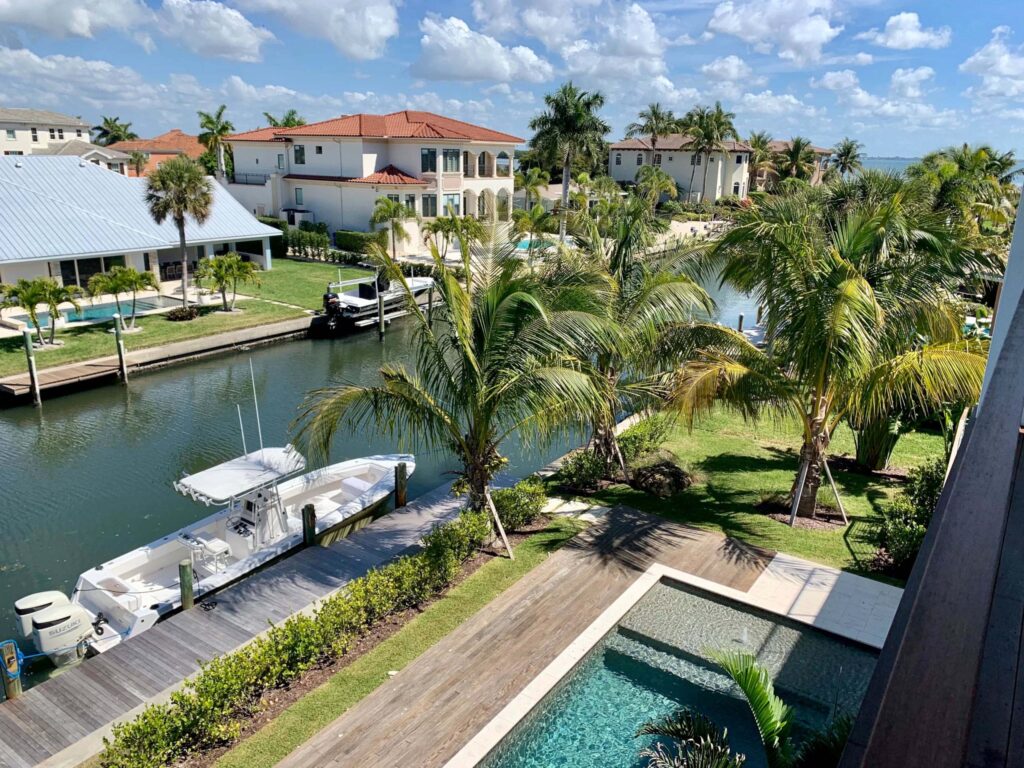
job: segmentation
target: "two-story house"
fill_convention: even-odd
[[[293,225],[306,221],[326,223],[330,233],[339,230],[368,231],[376,200],[383,196],[406,204],[422,221],[445,215],[448,210],[498,223],[509,221],[514,187],[512,162],[516,145],[524,142],[519,137],[423,111],[406,110],[385,115],[357,114],[291,128],[268,127],[233,135],[227,139],[233,151],[235,173],[226,183],[231,194],[256,215],[280,216]],[[408,221],[409,240],[398,245],[400,254],[423,251],[418,222]]]
[[[0,107],[0,151],[4,155],[29,155],[52,146],[75,140],[87,143],[91,142],[89,124],[77,118],[50,111],[26,108],[10,108]]]
[[[645,165],[660,167],[675,180],[681,191],[680,199],[688,202],[715,201],[726,196],[747,197],[749,164],[751,148],[743,142],[724,141],[724,150],[706,155],[691,150],[692,137],[682,134],[658,136],[656,143],[649,137],[628,139],[610,145],[608,166],[609,174],[615,181],[622,183],[634,182],[638,171]]]

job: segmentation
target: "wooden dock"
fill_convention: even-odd
[[[369,570],[417,548],[421,538],[433,525],[455,518],[462,506],[445,485],[329,547],[309,547],[198,603],[194,609],[171,616],[148,631],[29,690],[16,700],[0,703],[0,767],[9,768],[76,766],[99,752],[114,723],[130,719],[148,704],[163,701],[206,661],[239,648],[267,630],[269,622],[277,623],[311,606]]]

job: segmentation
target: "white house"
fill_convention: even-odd
[[[21,156],[0,158],[0,283],[12,283],[21,278],[51,277],[65,284],[86,285],[90,276],[120,264],[151,271],[158,280],[180,281],[181,262],[177,228],[171,220],[156,225],[150,214],[144,198],[146,180],[116,174],[77,157]],[[186,226],[187,250],[192,267],[203,257],[232,250],[247,255],[265,269],[271,268],[270,237],[281,236],[279,231],[261,224],[220,185],[213,183],[214,199],[209,218],[201,226],[190,220]]]
[[[234,176],[228,180],[227,190],[253,214],[278,216],[295,225],[303,221],[324,222],[330,232],[341,230],[367,231],[376,200],[384,195],[407,205],[424,221],[446,213],[449,207],[458,215],[466,214],[497,222],[509,221],[514,187],[512,164],[515,146],[523,142],[521,138],[428,112],[406,110],[385,115],[357,114],[292,128],[262,128],[228,137],[234,156]],[[418,224],[407,222],[410,240],[400,245],[400,252],[416,252],[422,249]]]
[[[634,182],[638,171],[646,164],[659,167],[671,176],[681,188],[682,199],[694,202],[705,200],[712,202],[726,196],[747,197],[749,165],[751,148],[743,142],[724,141],[725,152],[712,153],[710,157],[691,151],[692,138],[681,133],[658,137],[655,145],[650,137],[629,139],[612,144],[609,153],[609,175],[618,182]],[[707,189],[704,188],[706,170]]]
[[[48,147],[38,149],[32,154],[39,155],[47,155],[77,157],[94,164],[124,175],[128,175],[129,155],[109,147],[97,145],[77,139],[64,142],[52,144]]]
[[[77,118],[50,111],[25,108],[0,108],[0,149],[3,155],[26,155],[33,154],[41,149],[73,140],[91,142],[89,124]]]

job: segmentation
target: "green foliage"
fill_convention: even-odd
[[[911,471],[908,487],[882,510],[883,521],[879,531],[879,544],[884,548],[890,559],[890,567],[894,574],[906,577],[912,568],[925,536],[944,484],[946,465],[944,459],[937,459]]]
[[[190,305],[185,307],[177,307],[167,312],[165,316],[169,320],[174,322],[189,321],[196,319],[199,315],[199,308],[195,306]]]
[[[299,230],[306,232],[313,232],[325,235],[327,235],[329,230],[327,224],[324,222],[319,222],[305,221],[305,220],[299,223]]]
[[[292,255],[302,258],[317,260],[329,260],[331,252],[329,234],[318,232],[292,228],[284,235]]]
[[[853,718],[847,715],[841,715],[831,721],[829,725],[823,730],[814,732],[801,746],[796,758],[792,764],[792,768],[837,768],[854,722]]]
[[[386,249],[388,242],[388,233],[386,229],[382,229],[371,232],[365,232],[345,230],[339,230],[334,233],[334,241],[336,249],[361,254],[366,254],[370,252],[370,246],[375,243]]]
[[[508,530],[515,531],[528,525],[538,518],[543,510],[547,498],[544,485],[537,478],[528,478],[519,482],[511,488],[496,490],[491,495],[503,526]]]
[[[491,533],[487,516],[481,512],[465,512],[458,520],[436,528],[423,539],[423,551],[394,562],[350,582],[346,590],[322,602],[312,615],[295,615],[240,650],[210,661],[164,704],[151,705],[132,721],[114,726],[112,737],[105,740],[100,764],[105,768],[140,768],[171,763],[196,751],[237,737],[242,719],[258,709],[264,692],[282,686],[313,667],[345,653],[355,639],[386,616],[417,605],[450,583],[461,567]]]
[[[559,476],[567,487],[581,491],[590,491],[596,489],[600,480],[605,476],[607,469],[605,461],[594,452],[590,450],[579,450],[565,458],[559,470]]]
[[[667,437],[671,426],[671,421],[669,416],[658,414],[646,418],[629,427],[618,436],[618,445],[625,461],[629,464],[644,456],[652,453],[658,449]]]
[[[905,491],[910,501],[923,515],[927,514],[929,518],[937,506],[945,480],[947,466],[945,460],[941,458],[937,458],[912,470],[909,475],[908,484]]]
[[[261,216],[257,217],[260,222],[266,225],[280,230],[283,234],[281,237],[271,237],[270,240],[272,260],[276,260],[286,258],[288,246],[287,239],[287,234],[289,230],[289,226],[285,220],[272,217]]]

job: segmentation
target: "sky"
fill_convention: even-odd
[[[310,122],[357,111],[379,113],[408,108],[428,110],[527,137],[529,120],[543,108],[543,97],[567,79],[605,95],[603,115],[617,140],[642,106],[655,101],[681,115],[696,104],[720,102],[733,113],[741,135],[762,129],[781,139],[800,134],[825,147],[848,135],[862,141],[869,155],[918,156],[931,149],[959,142],[989,142],[1001,149],[1024,149],[1024,10],[1020,0],[896,0],[455,0],[446,3],[403,0],[0,0],[0,105],[54,109],[98,123],[101,115],[121,117],[145,138],[175,127],[197,133],[196,111],[225,105],[237,131],[261,126],[264,110],[278,115],[293,107]]]

